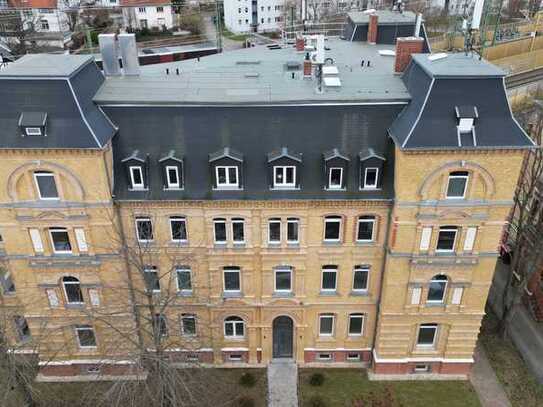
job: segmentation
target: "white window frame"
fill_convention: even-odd
[[[332,355],[331,353],[327,352],[319,352],[317,355],[317,359],[321,361],[331,361],[333,360]]]
[[[319,317],[319,336],[329,337],[333,337],[334,336],[335,328],[335,315],[333,314],[320,314]],[[324,319],[325,318],[331,318],[332,320],[332,328],[331,333],[322,333],[322,319]]]
[[[437,341],[438,332],[439,326],[436,324],[420,324],[418,328],[417,338],[416,345],[417,348],[428,349],[432,349],[434,348]],[[424,326],[424,329],[433,329],[434,331],[433,341],[432,344],[419,344],[419,340],[421,329],[423,329]]]
[[[236,269],[232,268],[223,268],[223,291],[226,293],[241,293],[242,286],[241,275],[241,268],[237,267]],[[239,288],[234,290],[235,289],[226,289],[226,274],[228,273],[237,273],[239,277],[238,279],[239,283]]]
[[[240,244],[244,244],[246,243],[245,232],[245,220],[242,218],[232,218],[231,221],[231,229],[232,243],[240,245]],[[240,224],[242,225],[243,235],[243,240],[235,240],[234,227],[235,224]]]
[[[281,243],[282,231],[282,222],[280,218],[272,218],[268,220],[268,244],[275,245],[279,244]],[[273,224],[278,224],[279,226],[279,240],[271,240],[271,225]]]
[[[182,314],[180,319],[181,331],[181,335],[185,337],[196,337],[197,335],[197,320],[196,315],[192,314]],[[185,327],[184,320],[186,319],[192,319],[194,322],[194,333],[188,333],[185,331]]]
[[[284,266],[282,267],[278,267],[274,269],[274,292],[279,293],[291,293],[293,288],[293,274],[292,269],[293,268]],[[281,273],[288,272],[290,275],[290,288],[288,289],[277,289],[277,273],[279,272],[283,272]]]
[[[377,167],[366,167],[364,171],[364,184],[363,189],[377,189],[378,183],[379,172],[379,168]],[[375,170],[375,183],[371,185],[367,183],[367,180],[368,170]]]
[[[84,326],[86,327],[80,326],[76,326],[75,329],[76,338],[80,349],[96,349],[98,345],[98,341],[97,340],[95,331],[93,327],[91,326]],[[81,341],[79,336],[79,332],[82,331],[90,331],[88,330],[92,331],[95,342],[95,345],[89,346],[85,346],[81,344]]]
[[[51,247],[54,253],[57,254],[72,254],[73,252],[73,248],[69,234],[69,233],[67,228],[49,228],[48,230],[51,243]],[[53,233],[57,232],[64,232],[68,235],[68,239],[70,246],[71,250],[57,250],[54,243],[53,234]]]
[[[446,277],[445,275],[441,274],[437,274],[432,277],[429,283],[428,287],[428,291],[427,295],[426,302],[430,304],[443,304],[446,302],[447,294],[447,290],[449,282],[448,278],[441,280],[435,278],[441,276]],[[430,285],[433,281],[441,283],[444,283],[443,294],[441,299],[439,300],[429,300],[428,296],[430,292]]]
[[[26,135],[29,136],[42,136],[42,132],[40,127],[26,127],[25,130]]]
[[[145,188],[145,183],[142,166],[131,166],[130,165],[129,170],[131,181],[131,189],[136,190],[144,190]],[[137,170],[138,171],[140,176],[141,182],[142,183],[135,183],[134,174]]]
[[[181,180],[179,174],[179,167],[175,165],[171,165],[173,166],[165,166],[167,184],[167,188],[170,189],[180,189],[181,187]],[[170,170],[174,170],[175,174],[176,174],[177,181],[175,184],[170,178]]]
[[[186,243],[188,240],[188,236],[187,221],[186,217],[182,216],[170,216],[169,218],[170,234],[171,241],[177,243]],[[185,225],[185,229],[186,239],[174,239],[173,234],[173,229],[172,222],[183,222]]]
[[[287,244],[299,244],[300,240],[300,220],[297,218],[287,218],[287,227],[286,232]],[[289,240],[288,234],[288,230],[289,224],[296,224],[297,234],[297,239],[295,240]]]
[[[364,243],[373,242],[375,238],[375,232],[376,218],[367,218],[359,217],[357,221],[356,240],[359,243]],[[359,231],[361,223],[372,223],[371,239],[360,239],[358,238],[359,234]]]
[[[227,339],[241,339],[245,338],[245,322],[242,318],[235,316],[230,316],[226,318],[225,319],[223,323],[223,329],[224,337]],[[233,335],[227,335],[226,331],[226,327],[227,323],[232,325],[232,329]],[[243,325],[243,335],[238,335],[238,330],[237,325],[239,324]],[[226,320],[231,317],[235,317],[240,318],[240,320],[232,321],[228,321]]]
[[[337,290],[338,276],[338,268],[329,266],[328,267],[324,266],[326,267],[322,267],[321,274],[321,292],[330,293],[336,292]],[[329,273],[334,272],[335,274],[335,281],[334,288],[325,288],[323,287],[324,281],[324,272]]]
[[[448,228],[440,227],[438,231],[438,234],[436,242],[436,253],[453,253],[455,252],[458,236],[459,229],[457,228]],[[452,249],[438,249],[439,239],[440,241],[439,236],[442,231],[445,232],[449,232],[454,231],[455,233]]]
[[[215,168],[216,182],[217,189],[228,188],[239,188],[239,168],[236,166],[216,166]],[[220,183],[219,180],[219,169],[224,169],[225,173],[226,182],[224,183]],[[235,170],[236,177],[236,181],[235,183],[231,182],[230,177],[230,171],[228,170],[232,169],[233,167]]]
[[[192,271],[190,267],[176,267],[175,271],[177,292],[185,294],[190,294],[193,292],[192,283],[193,282],[192,275]],[[190,286],[192,287],[189,289],[180,289],[179,286],[179,272],[188,272],[190,281]]]
[[[54,174],[55,173],[42,171],[40,172],[38,171],[33,173],[36,187],[38,194],[40,200],[60,200],[60,196],[57,185],[56,178]],[[38,181],[39,176],[40,177],[52,177],[55,185],[55,188],[57,192],[57,196],[55,197],[43,197],[41,193],[40,187]]]
[[[75,305],[80,305],[84,304],[83,292],[81,288],[81,282],[78,278],[77,280],[79,281],[75,282],[65,281],[61,281],[62,288],[66,304]],[[79,286],[79,290],[81,294],[81,301],[70,301],[68,295],[66,288],[66,285],[77,285]],[[67,277],[74,277],[72,276],[64,276]]]
[[[356,293],[364,293],[368,292],[369,288],[370,268],[371,267],[355,267],[353,270],[352,291]],[[358,271],[366,271],[367,276],[366,281],[366,288],[362,289],[354,287],[356,272]]]
[[[333,217],[325,217],[324,222],[324,229],[323,238],[324,242],[341,242],[341,239],[343,227],[343,218],[339,216],[335,216]],[[326,236],[326,232],[327,224],[330,223],[339,223],[339,227],[338,238],[331,239],[327,239]]]
[[[159,293],[161,292],[160,281],[159,271],[157,267],[147,266],[145,266],[143,272],[146,273],[152,273],[156,274],[156,277],[158,282],[159,288],[157,289],[153,288],[152,292],[155,293]]]
[[[348,352],[346,358],[347,361],[356,362],[356,361],[360,361],[361,359],[360,353],[356,352]],[[355,355],[356,356],[351,356],[351,355]]]
[[[364,313],[350,313],[349,316],[347,330],[347,335],[351,337],[360,337],[364,335],[365,321],[366,318]],[[360,318],[361,320],[361,326],[360,333],[351,333],[350,330],[351,320],[355,318]]]
[[[296,186],[296,166],[273,166],[273,184],[274,188],[295,188]],[[292,168],[293,172],[293,179],[292,183],[290,183],[286,182],[287,176],[287,170],[288,168]],[[278,183],[277,180],[277,175],[279,171],[282,172],[283,179],[283,183]]]
[[[228,232],[227,223],[226,219],[222,218],[217,218],[213,220],[213,234],[214,244],[217,245],[226,245],[228,240]],[[225,236],[225,240],[217,240],[216,229],[216,225],[219,224],[224,224]]]
[[[343,189],[343,168],[341,167],[330,167],[329,170],[328,185],[328,189],[331,190],[339,190]],[[340,171],[340,180],[339,185],[332,185],[332,173],[335,169]]]
[[[153,223],[150,217],[142,217],[140,218],[136,218],[135,221],[136,231],[136,235],[138,242],[144,243],[148,243],[153,241],[154,239],[154,232]],[[140,238],[138,224],[140,222],[149,222],[151,225],[151,239],[142,239]]]
[[[452,172],[448,177],[447,188],[445,192],[446,194],[446,199],[465,199],[465,196],[467,191],[467,187],[469,179],[469,173],[466,175],[452,175]],[[462,196],[449,196],[448,193],[451,180],[452,179],[464,179],[464,187]]]

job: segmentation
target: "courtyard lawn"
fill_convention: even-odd
[[[391,407],[435,407],[439,406],[454,407],[476,407],[480,405],[477,395],[469,382],[465,381],[369,381],[365,369],[353,369],[331,368],[329,369],[300,369],[299,378],[299,391],[302,407],[369,407],[377,405]],[[309,382],[312,373],[323,373],[325,382],[320,386],[312,386]]]
[[[485,349],[487,356],[513,407],[534,407],[543,406],[543,385],[539,384],[534,377],[528,370],[524,362],[512,343],[508,340],[503,340],[497,333],[498,320],[493,314],[488,313],[483,320],[480,338],[479,338]]]

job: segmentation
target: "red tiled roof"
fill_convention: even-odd
[[[8,5],[15,8],[30,8],[37,9],[35,8],[52,9],[57,9],[57,0],[8,0]]]
[[[131,7],[152,6],[169,5],[171,4],[171,0],[121,0],[120,5],[124,7]]]

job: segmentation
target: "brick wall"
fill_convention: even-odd
[[[421,37],[397,37],[396,48],[395,72],[403,72],[411,60],[411,55],[415,53],[421,53],[423,49],[424,41]]]
[[[368,35],[367,39],[368,43],[373,44],[375,44],[377,41],[378,20],[378,16],[376,14],[372,14],[369,18]]]

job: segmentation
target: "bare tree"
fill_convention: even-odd
[[[39,25],[39,20],[38,16],[34,15],[30,9],[28,12],[25,10],[0,10],[0,37],[5,38],[7,44],[16,55],[22,55],[31,52],[38,52],[44,50],[36,44],[38,32],[35,28]]]
[[[70,32],[74,32],[79,21],[79,17],[81,5],[81,1],[67,0],[61,0],[62,10],[67,16],[67,21]]]

